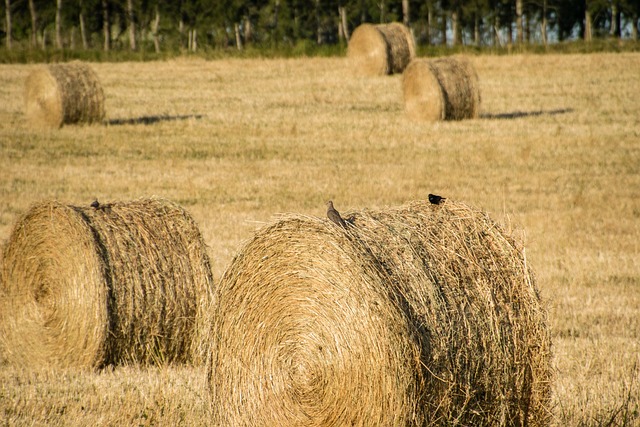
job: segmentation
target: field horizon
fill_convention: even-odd
[[[478,207],[522,239],[539,288],[549,312],[555,377],[551,409],[554,426],[631,426],[640,424],[640,101],[640,53],[595,53],[591,54],[468,56],[479,76],[481,98],[480,119],[432,123],[409,121],[404,112],[400,75],[364,78],[353,74],[345,58],[218,59],[182,58],[153,62],[90,63],[102,83],[106,98],[106,118],[103,124],[44,129],[28,124],[23,111],[24,82],[29,73],[43,64],[0,64],[0,245],[7,242],[14,224],[33,204],[48,199],[76,205],[159,196],[180,204],[196,219],[207,246],[216,283],[241,246],[257,228],[288,212],[324,217],[329,198],[341,213],[401,205],[434,193]],[[114,367],[100,372],[28,370],[5,365],[0,353],[0,416],[6,425],[147,425],[166,424],[207,425],[209,413],[204,367]]]

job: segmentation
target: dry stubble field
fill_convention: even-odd
[[[353,77],[344,59],[235,59],[211,61],[188,59],[147,63],[93,64],[105,91],[108,124],[47,130],[32,128],[23,117],[22,94],[25,77],[38,65],[0,65],[0,241],[7,241],[15,220],[33,203],[47,198],[78,204],[158,195],[178,202],[195,217],[209,246],[215,277],[219,278],[240,244],[251,236],[252,230],[284,211],[324,216],[324,202],[331,197],[340,211],[398,205],[434,192],[485,209],[496,219],[507,222],[526,239],[527,256],[550,310],[556,378],[553,388],[554,425],[640,425],[640,54],[592,54],[588,55],[548,55],[480,56],[471,58],[480,78],[482,118],[476,120],[442,123],[413,123],[404,117],[400,76],[371,78]],[[0,357],[0,423],[11,425],[206,425],[209,411],[203,367],[119,368],[97,373],[46,370],[26,371],[3,365]]]

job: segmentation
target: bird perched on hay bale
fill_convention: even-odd
[[[260,229],[236,255],[215,290],[216,307],[209,339],[211,346],[208,373],[213,425],[272,426],[470,426],[495,427],[548,425],[551,376],[550,336],[544,307],[523,253],[523,247],[483,212],[451,199],[436,209],[426,200],[395,208],[354,212],[354,225],[348,234],[323,219],[289,214]]]
[[[429,194],[428,197],[429,202],[432,204],[438,205],[439,204],[443,201],[447,199],[438,195],[433,194]]]
[[[340,226],[344,228],[346,228],[346,224],[339,212],[334,208],[333,203],[330,199],[326,204],[327,208],[327,216],[331,221]]]

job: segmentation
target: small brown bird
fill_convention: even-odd
[[[91,204],[90,206],[94,208],[95,209],[101,208],[100,207],[100,202],[99,204],[98,200],[94,200]]]
[[[447,199],[438,195],[433,194],[429,194],[428,197],[429,202],[433,204],[438,205],[443,201]]]
[[[334,208],[333,203],[331,200],[326,203],[327,207],[327,217],[336,224],[344,228],[346,228],[346,224],[345,222],[338,211]]]

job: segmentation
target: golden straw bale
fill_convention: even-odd
[[[202,312],[211,299],[212,279],[206,248],[196,224],[187,212],[174,203],[161,199],[152,198],[87,207],[65,205],[57,202],[45,202],[34,205],[17,223],[4,249],[2,271],[0,310],[0,351],[10,363],[26,366],[46,366],[99,368],[105,365],[126,363],[157,364],[203,359],[199,341],[203,319]]]
[[[401,73],[415,56],[415,42],[411,33],[407,27],[400,23],[392,23],[379,25],[363,24],[357,27],[352,34],[348,45],[347,56],[356,74],[372,76]]]
[[[63,64],[52,64],[34,71],[26,78],[24,95],[26,116],[31,123],[35,125],[53,127],[60,127],[65,124],[101,122],[105,115],[105,99],[102,87],[96,74],[88,64],[78,62]]]
[[[395,209],[347,213],[348,223],[346,230],[324,219],[289,214],[258,231],[236,256],[216,289],[216,312],[211,338],[212,347],[208,378],[215,425],[316,426],[350,425],[355,426],[387,425],[402,426],[471,425],[475,426],[546,425],[549,419],[550,365],[550,340],[545,313],[521,246],[483,212],[449,200],[441,206],[418,201]]]
[[[406,112],[411,119],[432,121],[469,119],[478,117],[481,100],[477,73],[471,63],[465,57],[451,57],[438,59],[416,59],[412,61],[403,73],[402,85]]]

